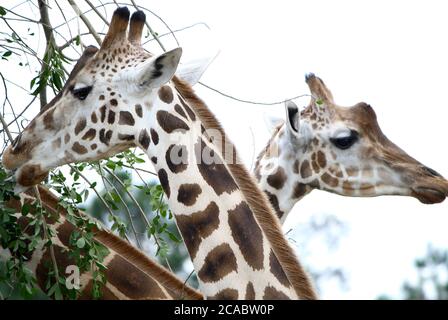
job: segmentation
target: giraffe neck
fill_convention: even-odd
[[[102,287],[101,298],[109,300],[118,299],[202,299],[202,295],[189,287],[158,264],[147,257],[141,252],[122,239],[104,230],[96,230],[94,239],[105,246],[109,252],[102,263],[107,267],[105,273],[107,282]],[[77,265],[70,255],[69,238],[72,233],[78,229],[66,219],[66,213],[58,204],[58,198],[47,189],[39,187],[40,196],[44,207],[56,219],[48,219],[47,223],[55,229],[57,236],[52,239],[55,256],[60,274],[64,274],[68,265]],[[47,291],[48,266],[51,260],[49,250],[40,242],[35,250],[27,256],[26,266],[34,274],[39,286],[43,291]],[[79,299],[93,299],[92,292],[93,279],[91,272],[85,272],[80,275],[80,282]],[[7,205],[20,213],[23,202],[31,203],[35,201],[34,197],[24,195],[21,200],[11,200]],[[18,214],[18,224],[26,231],[27,219]],[[82,211],[80,215],[86,215]]]
[[[189,86],[175,78],[174,82],[160,89],[153,105],[147,108],[141,120],[142,124],[138,142],[153,162],[182,236],[193,262],[198,278],[201,292],[209,299],[276,299],[316,298],[308,278],[282,234],[279,224],[264,195],[258,189],[243,166],[239,164],[233,145],[229,141],[214,117],[205,106],[194,94]],[[218,144],[223,144],[225,148],[219,148]]]
[[[285,125],[278,127],[275,133],[257,159],[254,169],[254,174],[258,182],[260,189],[265,192],[282,223],[286,220],[287,216],[297,202],[312,191],[312,186],[316,182],[304,180],[301,175],[299,166],[300,160],[291,145]]]

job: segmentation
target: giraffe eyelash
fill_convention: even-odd
[[[349,136],[334,138],[329,138],[333,145],[342,150],[346,150],[352,146],[358,141],[359,137],[359,133],[355,130],[351,130]]]
[[[77,98],[80,100],[85,100],[91,91],[93,87],[94,86],[86,86],[88,87],[84,87],[77,89],[72,89],[72,94]]]

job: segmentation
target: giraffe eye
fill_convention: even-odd
[[[345,150],[349,148],[355,144],[358,140],[359,139],[359,135],[357,131],[353,130],[351,130],[349,136],[337,138],[330,138],[330,140],[336,147],[340,149]]]
[[[86,86],[88,87],[83,87],[78,89],[74,89],[73,88],[72,93],[77,99],[81,100],[85,100],[91,91],[93,87],[91,86]]]

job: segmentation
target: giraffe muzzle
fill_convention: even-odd
[[[421,202],[425,204],[434,204],[443,202],[447,196],[447,191],[444,191],[440,190],[430,187],[417,187],[412,189],[412,195],[416,198]]]

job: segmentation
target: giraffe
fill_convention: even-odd
[[[198,276],[200,290],[207,299],[315,299],[316,295],[310,280],[281,231],[279,221],[268,201],[239,159],[234,147],[215,117],[185,82],[173,76],[181,55],[181,48],[156,56],[146,53],[141,46],[141,36],[145,18],[143,12],[138,11],[132,15],[128,36],[126,31],[129,23],[129,10],[124,7],[115,11],[107,34],[100,48],[70,81],[57,102],[34,118],[13,145],[5,150],[2,160],[6,169],[14,170],[19,191],[35,185],[44,179],[50,169],[72,162],[99,160],[134,146],[140,147],[153,163]]]
[[[94,239],[106,247],[109,251],[102,264],[107,268],[104,272],[107,280],[106,284],[101,287],[101,299],[110,300],[126,300],[180,299],[197,300],[203,298],[202,294],[188,286],[170,272],[148,257],[129,243],[108,231],[97,228],[94,232]],[[46,220],[48,225],[52,226],[56,232],[56,236],[52,237],[52,241],[56,260],[59,270],[63,274],[67,267],[77,264],[70,255],[70,249],[69,240],[72,233],[80,229],[67,220],[67,211],[59,203],[59,199],[49,190],[43,186],[38,186],[40,201],[47,212],[51,213],[51,217]],[[35,277],[38,285],[44,292],[48,292],[47,282],[49,267],[51,263],[50,253],[43,243],[39,243],[34,250],[26,254],[25,264]],[[21,194],[19,199],[12,198],[4,205],[16,210],[17,223],[25,233],[34,232],[29,226],[29,218],[22,215],[21,210],[24,203],[31,204],[37,200],[30,192]],[[93,298],[92,291],[93,281],[91,272],[85,272],[80,275],[79,292],[78,298],[84,300]],[[87,216],[84,212],[79,211],[78,215]]]
[[[254,173],[261,189],[267,194],[280,219],[284,221],[296,202],[314,189],[318,189],[346,196],[369,197],[384,195],[398,195],[415,197],[423,203],[429,204],[441,202],[448,196],[448,182],[439,173],[415,160],[394,144],[383,134],[378,124],[375,112],[371,106],[365,103],[359,103],[352,107],[342,107],[335,104],[332,94],[321,79],[313,74],[307,74],[306,80],[312,95],[310,104],[301,113],[293,102],[286,102],[286,121],[276,127],[267,145],[258,156],[254,169]]]
[[[104,229],[95,231],[95,240],[103,245],[108,249],[109,253],[105,258],[104,264],[107,268],[106,275],[108,281],[106,286],[102,288],[101,299],[139,299],[203,299],[203,294],[191,288],[164,268],[127,242]],[[70,255],[68,240],[73,232],[79,229],[66,219],[67,211],[58,204],[59,199],[44,186],[39,185],[40,200],[47,211],[52,213],[52,218],[47,220],[47,224],[56,229],[56,237],[51,240],[56,245],[55,256],[57,264],[63,270],[69,265],[76,265]],[[46,287],[49,259],[49,252],[41,242],[36,248],[25,257],[27,266],[37,280],[37,284],[45,292],[49,289]],[[31,203],[36,201],[35,195],[30,192],[21,195],[21,199],[11,199],[5,206],[16,210],[17,221],[26,233],[29,218],[22,217],[21,210],[23,203]],[[79,299],[92,299],[92,275],[87,272],[81,276]],[[69,76],[67,83],[71,81],[82,68],[93,56],[97,50],[90,46],[85,51],[74,67]],[[67,89],[67,84],[57,96],[50,101],[40,113],[52,108],[61,99],[63,91]],[[79,211],[79,215],[89,217],[85,213]],[[4,254],[10,256],[9,252],[5,250]]]

